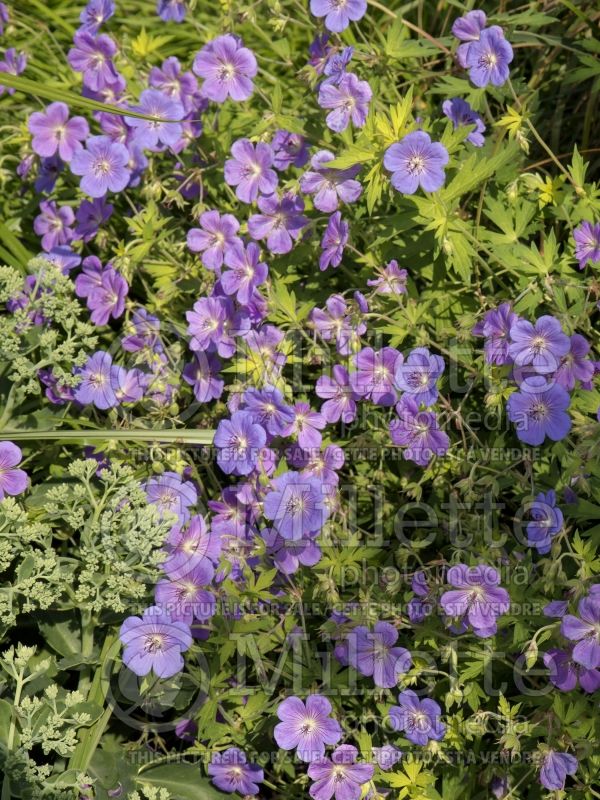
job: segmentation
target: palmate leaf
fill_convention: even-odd
[[[510,163],[515,161],[519,149],[517,145],[511,142],[503,150],[491,157],[474,155],[464,161],[459,171],[454,177],[448,186],[441,190],[440,195],[441,199],[446,202],[451,202],[458,199],[463,195],[474,190],[484,181],[490,178],[500,169]]]
[[[2,72],[0,76],[0,85],[12,88],[35,97],[55,102],[59,101],[75,108],[90,111],[101,111],[153,121],[168,122],[178,122],[174,120],[164,120],[136,111],[87,98],[65,89],[55,84],[43,84],[29,79]]]

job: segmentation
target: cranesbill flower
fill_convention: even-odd
[[[333,52],[327,59],[323,71],[325,78],[321,84],[333,84],[337,86],[346,73],[346,69],[352,58],[354,50],[352,46],[344,48],[341,52]]]
[[[138,676],[145,676],[152,670],[158,678],[168,678],[183,670],[184,663],[182,655],[192,644],[192,637],[189,626],[184,622],[172,620],[169,614],[156,605],[145,610],[142,617],[131,616],[124,621],[121,627],[119,636],[124,646],[123,663]]]
[[[527,524],[528,545],[536,547],[540,554],[545,554],[550,551],[552,539],[561,531],[564,521],[562,511],[556,505],[556,493],[551,489],[547,494],[539,493],[528,509],[530,515],[533,519]]]
[[[110,317],[117,319],[124,313],[125,301],[129,288],[126,280],[111,266],[103,267],[97,258],[92,256],[85,259],[83,271],[75,280],[75,292],[79,298],[86,298],[88,308],[92,312],[91,321],[96,325],[106,325]]]
[[[321,271],[325,271],[330,265],[334,268],[338,267],[342,260],[344,249],[348,241],[349,235],[349,224],[342,219],[341,212],[337,211],[330,217],[321,242],[322,253],[319,259],[319,266]]]
[[[317,17],[325,17],[325,27],[332,32],[339,33],[346,29],[351,21],[357,22],[365,15],[367,8],[367,0],[311,0],[310,5],[310,12]]]
[[[379,294],[402,294],[406,293],[406,283],[408,274],[406,269],[399,269],[396,259],[390,261],[382,271],[380,277],[367,280],[367,285],[376,287],[375,291]]]
[[[86,140],[86,149],[80,149],[74,155],[70,164],[70,168],[74,175],[82,176],[80,187],[84,192],[94,198],[103,197],[108,191],[119,192],[123,190],[129,182],[131,175],[129,166],[130,154],[127,147],[119,143],[114,142],[107,136],[92,136]]]
[[[362,795],[362,786],[372,779],[374,772],[373,764],[355,763],[358,755],[358,749],[351,745],[341,745],[332,753],[331,758],[321,757],[311,762],[308,768],[308,775],[314,782],[309,789],[309,793],[313,800],[329,800],[333,797],[337,800],[358,800]]]
[[[473,329],[474,335],[482,335],[486,337],[484,349],[486,363],[501,365],[509,364],[513,361],[509,353],[511,328],[520,318],[513,312],[509,303],[503,303],[496,309],[492,309],[486,313],[481,321]]]
[[[275,191],[278,181],[277,173],[271,168],[273,164],[273,153],[269,144],[260,141],[254,146],[249,139],[244,138],[236,141],[231,148],[232,158],[226,161],[224,167],[224,174],[226,182],[230,185],[236,187],[236,195],[241,202],[250,203],[255,201],[259,193],[269,195]]]
[[[248,230],[253,239],[259,240],[266,239],[267,246],[270,252],[276,254],[286,254],[292,249],[293,243],[299,236],[303,227],[308,223],[308,219],[303,215],[304,203],[302,199],[290,193],[286,193],[280,199],[276,194],[258,197],[258,206],[261,213],[251,216],[248,221]]]
[[[391,688],[397,685],[399,677],[410,669],[412,659],[409,651],[402,647],[395,646],[398,638],[398,632],[394,625],[387,622],[378,621],[375,625],[372,632],[367,626],[357,626],[348,634],[348,663],[363,675],[372,677],[376,686],[383,688]]]
[[[455,37],[464,43],[457,48],[457,58],[460,65],[465,69],[467,65],[467,57],[471,43],[479,40],[481,33],[486,28],[487,19],[486,15],[483,11],[477,10],[473,10],[455,21],[452,27],[452,32]]]
[[[309,47],[309,59],[308,63],[313,67],[317,75],[321,75],[329,57],[332,49],[328,44],[330,37],[329,33],[323,33],[314,37]]]
[[[313,566],[320,561],[322,554],[321,550],[312,537],[307,537],[298,541],[285,540],[275,531],[271,529],[261,530],[261,536],[265,541],[268,555],[272,558],[274,566],[285,575],[294,574],[301,566]]]
[[[570,338],[570,350],[562,359],[559,367],[553,377],[556,382],[568,391],[573,390],[578,379],[583,386],[590,383],[595,373],[594,363],[587,357],[590,351],[590,344],[584,337],[578,334],[573,334]]]
[[[500,579],[498,571],[492,567],[482,564],[472,567],[462,564],[451,566],[447,574],[447,583],[457,588],[444,593],[440,599],[440,603],[446,614],[450,617],[466,618],[476,636],[484,638],[495,634],[497,627],[496,617],[508,612],[510,605],[510,597],[506,590],[498,586]]]
[[[445,182],[445,166],[449,160],[449,155],[445,147],[440,143],[431,141],[429,134],[423,131],[415,131],[408,134],[399,142],[393,144],[386,150],[383,163],[386,169],[392,173],[391,180],[392,185],[399,191],[405,194],[414,194],[419,186],[430,193],[439,190]]]
[[[54,201],[42,201],[39,206],[41,213],[35,218],[33,227],[36,234],[41,237],[41,243],[44,250],[49,251],[55,247],[67,244],[73,240],[74,233],[71,227],[75,220],[73,209],[69,206],[58,207]]]
[[[290,166],[302,167],[307,163],[309,156],[309,148],[306,140],[302,135],[283,130],[277,130],[274,135],[271,144],[273,152],[273,165],[277,170],[282,171],[286,169]]]
[[[186,312],[186,317],[188,324],[187,332],[192,338],[190,344],[192,350],[202,351],[206,350],[212,345],[217,346],[222,339],[226,317],[226,310],[220,298],[204,297],[197,301],[193,306],[193,310]]]
[[[440,356],[430,354],[427,348],[420,347],[412,350],[405,360],[398,359],[396,366],[395,377],[396,384],[399,389],[411,395],[416,404],[430,406],[434,404],[438,396],[437,382],[445,368],[444,359]]]
[[[203,265],[212,270],[217,270],[222,266],[224,255],[228,248],[241,243],[241,239],[237,235],[240,225],[237,219],[231,214],[221,215],[217,210],[211,210],[202,213],[199,219],[201,228],[194,228],[189,231],[187,237],[188,248],[193,252],[201,252]]]
[[[180,523],[173,527],[170,532],[164,547],[166,558],[161,564],[161,568],[172,581],[180,581],[197,570],[203,570],[204,574],[208,575],[209,569],[206,562],[213,566],[218,562],[221,552],[221,534],[214,530],[208,530],[204,518],[199,515],[193,515],[186,524]],[[231,524],[227,529],[232,530]]]
[[[572,657],[575,662],[589,669],[595,669],[600,667],[600,592],[592,593],[580,600],[578,607],[578,616],[567,615],[562,619],[561,634],[571,641],[577,642],[573,649]]]
[[[221,791],[231,793],[236,792],[241,795],[246,796],[257,795],[260,790],[259,784],[264,780],[264,770],[257,764],[248,763],[246,753],[235,747],[231,747],[222,752],[213,753],[211,761],[207,768],[208,775],[211,776],[212,782]]]
[[[87,121],[82,117],[74,117],[69,120],[69,108],[65,103],[57,102],[50,104],[44,112],[34,112],[28,119],[28,129],[33,136],[32,145],[34,152],[43,157],[51,157],[58,151],[61,159],[66,162],[70,161],[76,149],[80,148],[80,142],[89,136],[89,127]]]
[[[535,446],[542,444],[546,436],[553,441],[559,441],[567,435],[571,427],[571,420],[567,412],[570,402],[569,393],[560,386],[555,384],[547,385],[546,377],[540,375],[530,377],[521,385],[520,390],[510,395],[506,406],[509,419],[515,424],[518,438],[525,443]]]
[[[563,790],[564,788],[567,775],[574,775],[578,766],[578,760],[572,755],[567,753],[550,750],[544,756],[541,762],[539,778],[542,785],[550,791],[559,790]]]
[[[353,330],[351,318],[348,313],[348,306],[343,296],[336,294],[331,296],[326,300],[326,309],[314,308],[310,315],[310,320],[316,330],[324,341],[335,340],[338,352],[346,355],[352,352],[351,347]]]
[[[509,79],[509,65],[513,59],[513,49],[504,36],[500,28],[495,26],[482,31],[478,40],[471,43],[465,58],[466,66],[469,70],[469,76],[474,85],[478,87],[485,87],[490,83],[495,86],[501,86]]]
[[[373,759],[382,770],[386,771],[396,765],[403,758],[403,752],[395,746],[388,744],[381,747],[373,747],[372,750]]]
[[[394,384],[394,378],[398,361],[403,357],[398,351],[390,347],[385,347],[377,352],[369,347],[363,349],[354,356],[354,363],[357,370],[350,375],[350,384],[355,393],[370,400],[377,405],[390,406],[396,402],[397,394]]]
[[[236,411],[229,419],[221,420],[215,433],[214,444],[218,449],[217,462],[222,471],[227,474],[248,475],[254,470],[258,461],[259,453],[266,443],[266,433],[262,426],[253,421],[251,414],[245,411]]]
[[[185,480],[176,472],[168,471],[159,476],[151,478],[147,481],[144,487],[149,504],[155,505],[162,516],[166,513],[175,514],[182,523],[190,518],[190,507],[196,505],[198,498],[197,490],[192,482]]]
[[[335,365],[332,369],[332,376],[324,375],[317,380],[315,391],[318,397],[325,399],[320,411],[328,423],[337,423],[340,419],[347,424],[355,420],[357,409],[356,401],[361,397],[355,393],[350,385],[349,375],[346,369],[340,365]]]
[[[256,243],[251,242],[245,246],[241,243],[234,244],[225,252],[225,263],[229,269],[223,272],[220,282],[224,292],[229,295],[235,295],[238,302],[243,305],[248,304],[256,287],[264,283],[268,274],[268,267],[266,263],[260,261],[260,249]]]
[[[91,200],[83,200],[75,213],[76,224],[74,234],[76,240],[82,239],[86,243],[94,239],[99,229],[112,215],[114,208],[112,204],[106,202],[106,198],[102,197]]]
[[[164,60],[161,67],[152,67],[148,78],[150,86],[161,91],[165,95],[179,101],[187,113],[193,109],[193,99],[198,90],[198,84],[194,75],[189,71],[182,72],[180,61],[173,56]]]
[[[157,13],[163,21],[170,21],[180,23],[184,20],[186,13],[186,4],[185,0],[157,0]]]
[[[328,699],[318,694],[308,695],[305,703],[299,698],[294,696],[287,698],[278,705],[277,714],[280,721],[274,728],[274,737],[278,746],[285,750],[297,749],[298,758],[305,762],[311,762],[325,754],[325,744],[334,745],[339,741],[342,735],[342,731],[338,722],[331,718],[332,706]]]
[[[587,263],[597,264],[600,263],[600,223],[593,224],[585,220],[579,227],[575,229],[573,234],[575,242],[575,256],[579,263],[579,269],[584,269]]]
[[[182,134],[182,127],[180,123],[185,113],[183,106],[177,99],[171,97],[156,89],[146,89],[141,94],[139,104],[131,109],[155,118],[151,120],[137,117],[126,117],[127,124],[135,131],[134,142],[145,149],[155,150],[161,146],[169,147],[177,143]]]
[[[16,76],[20,75],[25,70],[27,63],[27,57],[25,53],[17,53],[16,49],[12,47],[5,50],[4,59],[0,61],[0,73],[4,73]],[[11,87],[6,88],[0,81],[0,97],[6,90],[9,95],[13,95],[16,90]]]
[[[555,372],[559,365],[560,359],[570,351],[570,339],[563,331],[560,322],[552,316],[544,315],[533,324],[527,320],[519,318],[511,324],[510,335],[509,354],[513,359],[516,366],[530,365],[539,373],[545,374]]]
[[[214,567],[208,559],[204,559],[201,563],[192,569],[183,577],[177,580],[169,580],[163,579],[158,582],[155,589],[155,603],[168,613],[173,620],[183,621],[191,626],[195,620],[205,621],[216,614],[216,604],[214,596],[204,588],[212,579],[214,575]]]
[[[589,669],[574,661],[572,657],[572,650],[563,650],[556,648],[552,648],[542,655],[544,663],[549,670],[549,680],[562,691],[569,692],[576,688],[578,684],[586,692],[591,694],[600,689],[600,669]]]
[[[308,535],[319,532],[322,528],[329,515],[329,510],[324,501],[322,485],[316,478],[289,471],[276,478],[272,482],[272,490],[266,494],[264,501],[264,516],[273,521],[274,527],[283,538],[289,540],[299,540]]]
[[[246,390],[243,397],[246,411],[250,414],[254,422],[259,424],[272,436],[283,435],[285,430],[294,421],[294,412],[286,403],[280,390],[272,387],[267,387],[261,390],[250,388]]]
[[[148,378],[147,374],[136,368],[128,370],[121,366],[113,365],[111,369],[111,383],[118,403],[134,403],[140,401],[144,395],[144,391],[148,383]]]
[[[335,159],[334,154],[326,150],[320,150],[312,157],[311,164],[312,169],[304,173],[300,180],[300,189],[306,194],[314,195],[313,202],[317,209],[326,213],[336,212],[340,202],[353,203],[359,198],[362,192],[362,186],[355,178],[361,168],[359,165],[343,170],[328,168],[327,163]]]
[[[332,130],[339,133],[345,130],[351,122],[357,127],[361,127],[365,124],[369,109],[369,104],[372,97],[372,91],[367,81],[359,80],[355,73],[347,73],[341,79],[338,85],[326,84],[321,84],[318,95],[318,104],[325,109],[332,109],[326,118],[326,124]]]
[[[283,436],[290,436],[295,434],[298,442],[301,448],[309,449],[318,449],[321,445],[322,439],[322,435],[319,431],[326,427],[326,419],[318,412],[313,411],[308,403],[304,402],[298,402],[293,407],[293,421],[284,429]]]
[[[231,34],[225,34],[206,44],[195,57],[193,64],[193,70],[196,75],[204,79],[202,90],[203,94],[209,99],[222,104],[229,96],[236,101],[245,101],[252,95],[254,87],[252,79],[256,76],[258,69],[256,59],[252,51],[244,46],[241,39]]]
[[[463,126],[475,126],[475,129],[469,133],[465,140],[476,146],[483,147],[485,140],[483,134],[486,128],[480,115],[472,109],[468,102],[459,97],[447,100],[442,105],[443,112],[452,122],[455,128]]]
[[[18,464],[22,461],[22,451],[18,446],[9,441],[2,441],[0,444],[0,500],[3,500],[6,495],[15,496],[21,494],[26,490],[28,483],[28,478],[27,474],[24,470],[17,468]]]
[[[90,0],[80,15],[81,29],[93,35],[97,34],[100,28],[115,12],[115,5],[114,0]]]
[[[78,30],[73,37],[74,47],[70,49],[67,57],[70,65],[74,70],[83,74],[83,84],[93,91],[98,91],[115,82],[119,77],[112,60],[117,51],[116,43],[106,34],[95,36],[84,30]]]
[[[221,397],[224,387],[224,380],[219,377],[221,363],[217,356],[211,353],[197,351],[194,355],[194,360],[190,363],[185,365],[182,374],[184,381],[193,387],[194,396],[198,402],[205,403]]]
[[[67,245],[54,246],[50,251],[39,254],[57,266],[63,274],[67,274],[81,263],[81,256],[76,253]]]
[[[57,154],[55,156],[41,160],[38,169],[37,177],[34,183],[35,192],[48,194],[53,191],[57,178],[64,168],[64,163]]]
[[[391,707],[389,714],[391,724],[394,730],[404,732],[407,739],[414,744],[425,746],[430,739],[440,741],[445,735],[446,727],[441,721],[441,708],[434,700],[427,698],[420,700],[415,692],[411,690],[402,691],[398,698],[400,705]]]
[[[436,413],[429,411],[421,411],[411,395],[404,395],[396,406],[397,416],[390,422],[390,436],[393,443],[404,448],[403,457],[407,460],[413,461],[420,466],[426,466],[434,456],[441,457],[447,452],[449,445],[449,439],[446,433],[440,430]]]
[[[98,409],[105,410],[116,406],[118,401],[113,388],[111,371],[112,361],[110,354],[104,351],[98,351],[91,356],[83,367],[76,369],[75,374],[81,378],[74,394],[75,400],[83,405],[92,404]]]

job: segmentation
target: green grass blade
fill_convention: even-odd
[[[23,441],[46,440],[69,441],[104,441],[108,440],[146,442],[150,443],[157,442],[202,445],[212,444],[215,431],[211,429],[203,430],[192,430],[188,429],[174,430],[159,430],[127,429],[119,430],[112,429],[108,430],[83,430],[79,431],[71,430],[6,430],[0,431],[0,440]]]

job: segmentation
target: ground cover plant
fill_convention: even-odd
[[[600,798],[598,691],[600,687],[600,413],[598,336],[600,245],[599,168],[600,12],[593,0],[508,1],[218,0],[31,0],[0,4],[0,637],[0,799],[209,800],[226,797],[313,799]]]

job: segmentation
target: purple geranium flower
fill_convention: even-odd
[[[217,462],[222,471],[227,474],[248,475],[254,470],[258,462],[260,451],[266,444],[266,434],[264,428],[253,420],[251,414],[245,411],[235,411],[229,420],[221,420],[215,433],[214,444],[218,449]]]
[[[552,648],[543,654],[543,660],[550,673],[549,677],[551,682],[562,691],[568,692],[574,690],[579,684],[584,691],[591,694],[600,689],[600,669],[589,669],[574,661],[572,655],[572,650],[563,650],[556,648]]]
[[[244,395],[245,410],[251,414],[253,421],[259,424],[272,436],[283,435],[285,430],[294,421],[294,414],[291,408],[286,404],[281,391],[275,388],[267,387],[262,390],[251,388],[247,389]]]
[[[221,285],[225,293],[229,295],[235,295],[238,303],[246,306],[250,301],[256,288],[264,283],[268,274],[268,267],[266,263],[260,261],[260,249],[256,243],[251,242],[245,246],[241,242],[232,245],[230,249],[225,253],[225,262],[228,268],[221,277]]]
[[[189,231],[187,237],[188,248],[193,252],[202,252],[202,262],[208,269],[217,270],[222,266],[224,255],[228,248],[241,243],[240,239],[237,235],[240,225],[237,219],[231,214],[224,214],[222,217],[216,209],[202,213],[199,219],[201,228],[194,228]]]
[[[587,357],[590,351],[590,344],[584,337],[578,334],[573,334],[570,338],[570,350],[562,359],[559,367],[554,376],[554,379],[557,383],[568,391],[573,391],[577,380],[584,386],[590,383],[595,373],[594,363]]]
[[[131,175],[131,171],[129,167],[130,154],[127,148],[122,144],[114,142],[106,135],[89,137],[86,142],[86,149],[80,149],[74,154],[70,166],[71,171],[76,175],[82,176],[80,186],[83,191],[94,198],[103,197],[108,191],[119,192],[123,190],[129,182]]]
[[[509,65],[513,59],[513,49],[504,37],[500,28],[496,26],[482,31],[478,40],[469,44],[464,63],[469,70],[469,75],[474,85],[478,87],[484,87],[490,83],[495,86],[502,86],[509,78]]]
[[[315,328],[319,333],[323,340],[328,341],[335,339],[337,349],[340,354],[347,355],[353,352],[360,336],[366,331],[366,325],[362,322],[353,322],[352,317],[348,315],[348,306],[343,296],[335,294],[330,296],[326,302],[326,309],[315,308],[311,313],[310,319]]]
[[[447,452],[449,445],[449,439],[446,433],[439,429],[437,415],[430,411],[421,411],[411,395],[404,395],[396,406],[397,417],[390,422],[390,435],[393,443],[404,448],[403,457],[407,460],[411,460],[420,466],[426,466],[434,456],[440,457]]]
[[[396,260],[391,260],[382,271],[380,277],[367,280],[367,285],[376,287],[375,291],[379,294],[402,294],[406,293],[406,283],[408,274],[406,269],[400,269]]]
[[[260,790],[259,784],[264,780],[264,771],[258,764],[248,764],[246,753],[235,747],[231,747],[222,752],[213,753],[211,761],[207,768],[207,772],[211,776],[213,784],[222,791],[230,793],[236,792],[244,796],[257,795]]]
[[[522,383],[520,390],[510,395],[506,406],[509,419],[515,424],[518,438],[525,443],[535,446],[542,444],[546,436],[553,441],[559,441],[567,435],[571,427],[571,420],[567,412],[570,402],[569,393],[559,385],[548,385],[545,377],[540,375],[531,377]]]
[[[457,588],[444,593],[439,601],[448,617],[466,617],[476,636],[484,638],[495,634],[497,627],[496,617],[508,612],[510,605],[510,597],[506,590],[498,586],[500,579],[499,573],[495,568],[481,564],[475,567],[459,564],[451,567],[447,574],[447,583]]]
[[[452,27],[452,32],[455,37],[464,43],[460,45],[457,50],[457,59],[462,67],[466,68],[467,64],[466,60],[471,43],[479,40],[481,32],[484,30],[487,22],[486,14],[478,9],[470,12],[455,21]]]
[[[314,782],[310,788],[309,793],[313,800],[331,800],[332,796],[336,800],[358,800],[362,795],[362,786],[373,778],[374,768],[373,764],[355,763],[358,755],[358,749],[351,745],[342,745],[335,749],[330,758],[321,757],[311,762],[308,768],[308,775]]]
[[[185,365],[182,374],[183,380],[193,387],[194,396],[198,402],[205,403],[221,397],[224,387],[224,380],[219,377],[221,363],[215,354],[196,351],[193,362]]]
[[[6,495],[15,496],[24,492],[27,488],[28,482],[28,478],[27,473],[23,470],[16,467],[22,460],[22,451],[18,446],[9,441],[2,441],[0,444],[0,500],[4,499]]]
[[[254,146],[247,137],[236,141],[231,148],[232,158],[226,161],[224,167],[224,174],[226,182],[230,185],[236,187],[236,195],[241,202],[252,203],[257,199],[259,193],[269,195],[275,191],[278,181],[277,173],[271,168],[273,164],[273,152],[270,145],[264,142],[259,142]]]
[[[327,163],[335,159],[334,154],[327,150],[320,150],[312,157],[311,164],[312,170],[308,170],[300,179],[300,189],[306,194],[314,195],[313,202],[317,209],[326,213],[330,213],[336,211],[341,201],[345,203],[353,203],[360,197],[362,190],[361,184],[355,178],[361,168],[359,165],[343,170],[328,168]]]
[[[306,140],[302,135],[283,130],[277,130],[274,135],[271,144],[273,152],[273,165],[277,170],[282,171],[286,169],[290,166],[302,167],[307,163],[309,156],[309,148]]]
[[[5,51],[4,58],[0,63],[0,73],[4,73],[16,76],[20,75],[25,70],[27,63],[27,57],[25,53],[17,53],[16,48],[10,47]],[[11,87],[6,88],[0,81],[0,97],[6,90],[9,95],[13,95],[16,90]]]
[[[329,515],[329,507],[325,504],[322,484],[317,478],[290,471],[272,480],[272,490],[267,493],[264,500],[264,516],[273,521],[274,526],[283,539],[296,541],[320,531]]]
[[[311,762],[325,754],[325,744],[334,745],[339,741],[342,735],[342,731],[338,722],[331,718],[332,706],[328,699],[318,694],[313,694],[308,696],[305,703],[299,698],[294,696],[287,698],[281,702],[277,710],[277,715],[280,721],[274,728],[274,737],[277,745],[284,750],[290,750],[297,749],[297,754],[299,759],[306,762]]]
[[[442,105],[443,112],[452,122],[455,128],[463,126],[475,126],[475,129],[469,133],[465,140],[478,147],[483,147],[485,140],[483,134],[486,128],[480,115],[472,109],[468,102],[460,98],[454,98],[445,101]]]
[[[296,572],[300,566],[313,566],[319,562],[322,554],[321,549],[310,536],[298,541],[285,540],[274,530],[267,529],[261,531],[261,535],[265,541],[267,548],[267,552],[272,559],[275,567],[283,574],[290,575]]]
[[[503,303],[496,309],[492,309],[486,313],[482,321],[477,324],[473,330],[474,335],[482,335],[486,337],[484,349],[486,363],[501,365],[509,364],[513,361],[509,353],[511,328],[520,318],[512,311],[510,303]]]
[[[395,374],[396,387],[410,395],[417,405],[432,406],[438,398],[437,382],[444,370],[445,366],[444,359],[440,356],[430,354],[427,348],[419,347],[411,351],[405,360],[398,359]]]
[[[579,269],[584,269],[587,263],[597,264],[600,263],[600,224],[593,224],[585,220],[579,227],[575,229],[573,234],[575,242],[575,256],[579,263]]]
[[[74,239],[74,233],[70,226],[75,222],[75,216],[71,206],[63,206],[59,208],[54,201],[42,201],[39,206],[41,213],[34,220],[34,230],[37,235],[42,237],[41,243],[44,250],[49,251],[58,246],[69,244]]]
[[[115,12],[115,4],[114,0],[89,0],[87,5],[80,15],[81,29],[93,35],[97,34],[100,28]]]
[[[397,398],[394,381],[398,361],[402,359],[402,355],[392,347],[385,347],[378,351],[376,351],[369,347],[363,349],[354,356],[354,363],[357,370],[350,375],[350,384],[355,393],[370,400],[377,405],[390,406],[396,402]]]
[[[318,412],[313,411],[308,403],[304,402],[298,402],[293,407],[293,418],[291,422],[285,429],[283,433],[284,436],[290,436],[295,434],[300,447],[308,450],[320,448],[322,440],[322,435],[319,431],[323,429],[327,424],[325,418]]]
[[[112,366],[112,359],[109,353],[104,351],[99,351],[91,355],[84,367],[76,369],[75,374],[80,377],[80,382],[74,393],[75,400],[83,405],[92,404],[98,409],[105,410],[116,406],[118,402],[113,386],[111,370]]]
[[[373,747],[372,749],[373,759],[382,770],[386,771],[396,765],[403,758],[403,751],[402,751],[393,745],[387,744],[381,747]]]
[[[85,30],[78,30],[73,37],[74,47],[68,52],[68,61],[73,70],[83,73],[83,84],[93,91],[98,91],[115,82],[119,76],[112,62],[112,58],[117,52],[116,44],[108,35],[102,34],[96,36]]]
[[[186,11],[186,4],[185,0],[157,0],[157,13],[163,21],[170,21],[180,23],[185,19]]]
[[[256,59],[251,50],[243,46],[241,39],[231,34],[225,34],[206,44],[195,57],[193,64],[193,70],[195,74],[204,79],[202,90],[203,94],[209,99],[222,104],[229,96],[236,101],[247,100],[252,94],[254,89],[252,79],[256,76],[258,69]]]
[[[123,663],[138,676],[146,675],[152,670],[158,678],[168,678],[183,670],[184,663],[182,655],[192,644],[192,636],[188,625],[180,621],[172,621],[171,616],[156,605],[145,610],[142,617],[131,616],[124,621],[120,630],[120,639],[124,646]]]
[[[178,141],[182,134],[182,127],[180,123],[185,113],[182,104],[176,99],[167,95],[156,89],[147,89],[141,93],[139,106],[135,106],[131,109],[155,118],[151,120],[136,117],[126,117],[127,124],[135,130],[134,142],[144,149],[156,150],[163,146],[167,147],[175,145]]]
[[[364,676],[372,676],[376,686],[383,688],[391,688],[397,685],[399,677],[410,669],[412,661],[409,651],[402,647],[395,646],[398,638],[398,632],[394,625],[387,622],[380,621],[375,624],[373,631],[365,626],[357,626],[348,634],[348,663]]]
[[[326,118],[326,124],[332,130],[339,133],[345,130],[351,122],[357,127],[364,127],[369,109],[369,104],[372,97],[372,91],[367,81],[362,81],[353,73],[346,73],[341,79],[338,85],[328,84],[322,84],[319,89],[318,98],[319,105],[325,109],[332,109]]]
[[[343,366],[335,364],[332,370],[332,376],[324,375],[317,380],[315,391],[317,396],[326,400],[321,407],[321,412],[328,423],[337,423],[340,419],[347,425],[355,419],[357,410],[356,402],[360,396],[355,393],[350,384],[349,374]]]
[[[536,496],[535,501],[527,508],[533,520],[527,524],[528,545],[536,548],[540,554],[549,553],[553,537],[557,535],[563,527],[564,519],[562,512],[556,505],[556,493],[551,489],[547,494],[541,493]]]
[[[111,315],[115,320],[123,314],[129,287],[125,279],[111,266],[104,268],[96,257],[92,256],[84,260],[82,273],[75,279],[75,292],[79,298],[87,298],[87,306],[92,311],[91,320],[96,325],[106,325]]]
[[[445,182],[445,166],[449,160],[449,155],[445,147],[440,143],[431,141],[429,134],[422,131],[415,131],[405,136],[401,141],[393,144],[386,150],[384,157],[384,167],[392,173],[391,180],[392,185],[399,191],[405,194],[414,194],[420,186],[426,191],[431,192],[439,190]]]
[[[261,213],[251,216],[248,221],[248,230],[253,239],[259,240],[266,239],[268,249],[275,254],[286,254],[292,249],[293,241],[299,237],[302,229],[308,222],[307,218],[303,215],[304,203],[302,199],[290,193],[286,193],[280,199],[276,194],[258,197],[258,206]]]
[[[76,240],[82,239],[86,243],[94,239],[99,229],[104,222],[108,221],[112,215],[114,208],[112,204],[106,202],[104,197],[91,200],[83,200],[75,213],[76,224],[74,234]]]
[[[206,561],[214,566],[218,562],[221,552],[221,535],[217,532],[208,530],[204,518],[199,515],[193,515],[185,525],[179,524],[171,529],[164,548],[167,555],[166,559],[161,563],[161,568],[172,581],[181,581],[198,569],[207,570]],[[229,531],[232,526],[227,527]]]
[[[349,235],[349,224],[342,219],[341,212],[337,211],[329,217],[329,220],[321,242],[322,253],[319,259],[319,266],[321,271],[325,271],[330,265],[334,268],[338,267],[342,260],[344,249],[348,241]]]
[[[146,482],[145,487],[148,503],[156,506],[162,516],[166,513],[175,514],[182,523],[190,518],[190,507],[196,504],[198,500],[197,490],[192,482],[185,480],[175,472],[168,471],[155,478],[151,478]]]
[[[541,762],[540,775],[540,783],[547,789],[551,791],[564,789],[566,776],[575,774],[579,763],[575,757],[567,753],[550,750],[544,756]]]
[[[152,87],[159,90],[165,95],[179,101],[187,112],[193,111],[194,98],[198,90],[198,84],[194,75],[189,71],[182,72],[181,65],[176,57],[172,56],[164,60],[161,67],[152,67],[149,74],[149,82]]]
[[[310,12],[317,17],[325,17],[325,27],[332,32],[339,33],[346,29],[351,21],[357,22],[365,15],[367,8],[367,0],[310,0]]]
[[[86,139],[89,134],[89,127],[87,121],[82,117],[74,117],[69,120],[69,108],[65,103],[57,102],[50,104],[44,112],[34,112],[28,119],[28,129],[33,136],[32,145],[34,152],[43,157],[51,157],[58,151],[61,159],[66,162],[70,161],[75,151],[81,146],[80,142]]]
[[[399,694],[399,706],[392,706],[389,712],[390,721],[394,730],[404,732],[407,739],[414,744],[425,746],[430,739],[440,741],[445,735],[446,727],[441,721],[441,708],[435,701],[428,698],[421,701],[413,690],[405,690]]]
[[[214,596],[204,588],[212,579],[214,575],[214,567],[208,559],[204,559],[182,578],[175,580],[162,579],[157,584],[155,590],[155,603],[170,615],[172,620],[181,621],[189,625],[193,624],[194,620],[206,621],[216,613],[216,604]]]
[[[337,86],[346,73],[346,69],[352,58],[354,51],[354,47],[350,46],[345,48],[340,52],[333,52],[327,59],[324,67],[323,72],[326,77],[321,84],[333,84]]]
[[[573,649],[572,657],[575,662],[589,669],[595,669],[600,667],[600,592],[595,592],[581,599],[578,606],[578,617],[571,615],[567,615],[562,619],[561,634],[571,641],[577,642]]]
[[[527,365],[531,365],[536,372],[545,374],[555,372],[559,365],[560,359],[568,353],[570,348],[570,339],[563,331],[560,322],[552,316],[546,315],[541,317],[533,324],[527,320],[519,318],[512,323],[510,331],[509,355],[513,358],[515,365],[519,367]]]

